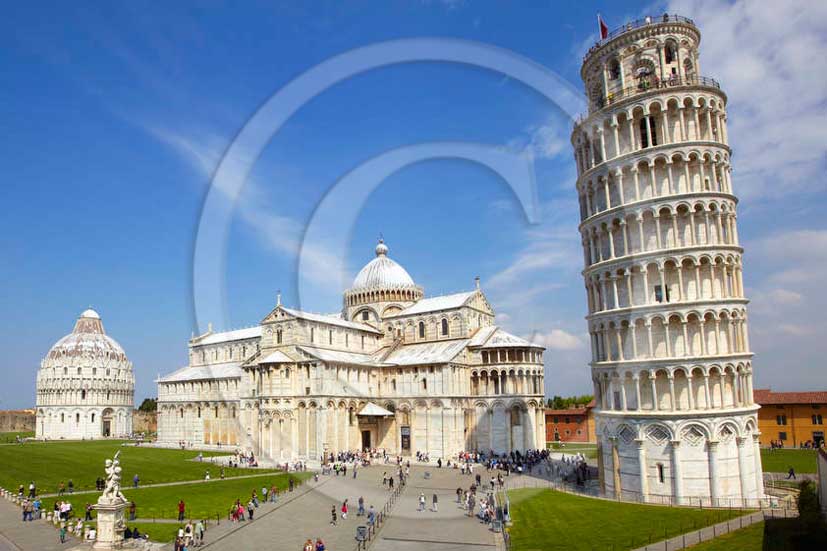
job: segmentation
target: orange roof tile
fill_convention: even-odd
[[[774,392],[769,389],[755,389],[753,397],[755,402],[761,405],[808,404],[827,404],[827,391],[793,392]]]

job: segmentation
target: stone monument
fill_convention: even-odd
[[[103,492],[94,507],[97,512],[97,526],[96,541],[92,549],[110,550],[124,548],[125,511],[128,507],[128,502],[120,489],[120,482],[122,469],[118,458],[121,451],[117,451],[113,458],[105,460],[106,484]]]

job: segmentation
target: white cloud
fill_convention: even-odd
[[[562,154],[566,155],[571,153],[571,147],[569,139],[570,129],[567,121],[561,121],[553,116],[543,122],[525,127],[524,134],[509,141],[508,148],[514,151],[528,156],[533,159],[552,159]]]
[[[583,348],[585,344],[584,340],[578,336],[561,329],[553,329],[549,332],[544,334],[535,334],[525,337],[529,340],[534,343],[545,347],[551,350],[574,350]]]
[[[294,219],[277,213],[271,203],[267,188],[253,177],[247,176],[244,191],[237,197],[236,211],[242,220],[266,248],[280,254],[291,255],[302,254],[304,273],[314,282],[327,284],[333,279],[343,277],[344,266],[340,256],[319,246],[312,246],[302,243],[304,224]],[[153,136],[165,145],[209,182],[227,147],[226,139],[214,132],[201,130],[186,133],[176,132],[165,127],[143,127]],[[217,188],[228,200],[236,200],[235,195],[228,190]],[[252,155],[245,156],[242,151],[241,158],[248,161]],[[241,162],[235,170],[242,171]],[[228,181],[238,180],[229,177]]]

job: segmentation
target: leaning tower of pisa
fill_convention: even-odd
[[[742,254],[736,224],[736,198],[732,187],[726,117],[727,97],[716,80],[701,76],[698,58],[700,31],[689,18],[664,14],[628,23],[593,46],[584,58],[581,71],[590,109],[575,125],[571,139],[577,166],[588,324],[591,341],[600,481],[605,491],[614,497],[660,502],[727,505],[763,497],[756,405],[752,398],[752,371],[742,279]]]

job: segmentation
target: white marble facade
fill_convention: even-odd
[[[49,351],[41,363],[36,382],[36,437],[51,439],[88,439],[129,436],[132,432],[132,414],[134,403],[134,377],[131,363],[120,345],[106,334],[99,313],[87,308],[79,317],[72,332],[59,340]]]
[[[749,348],[746,305],[742,280],[742,250],[738,237],[726,121],[726,95],[715,80],[700,76],[698,57],[700,32],[691,20],[664,14],[630,23],[594,46],[586,55],[581,72],[590,104],[589,113],[576,123],[571,137],[577,163],[585,282],[592,353],[591,367],[597,403],[596,414],[601,481],[608,493],[631,498],[724,504],[763,497],[756,405],[752,398],[752,355]]]
[[[265,460],[280,461],[296,458],[318,458],[322,453],[378,447],[393,454],[412,455],[418,451],[445,458],[463,450],[506,451],[542,448],[545,444],[543,405],[543,348],[508,333],[494,325],[494,311],[479,286],[468,292],[428,298],[402,267],[388,257],[388,247],[380,241],[375,258],[362,269],[344,295],[342,311],[334,315],[311,314],[278,304],[256,327],[221,333],[208,332],[189,341],[190,365],[158,380],[158,429],[160,442],[242,446],[254,451]]]

